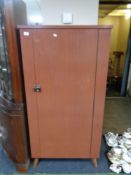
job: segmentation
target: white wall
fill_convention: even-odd
[[[13,0],[14,3],[13,4],[14,10],[13,8],[14,12],[15,25],[26,25],[27,23],[27,14],[26,10],[27,12],[26,5],[23,1],[19,0]]]
[[[24,0],[22,1],[26,2],[27,6],[28,20],[30,15],[41,15],[43,19],[43,20],[42,24],[53,25],[61,25],[62,23],[62,13],[65,12],[71,12],[73,15],[73,25],[82,25],[86,24],[93,25],[97,24],[98,16],[98,0]]]

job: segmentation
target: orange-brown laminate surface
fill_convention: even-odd
[[[102,44],[101,44],[103,36],[103,31],[109,33],[110,29],[108,28],[102,29],[82,27],[84,28],[55,28],[51,27],[42,29],[36,28],[25,28],[20,29],[21,44],[22,52],[23,69],[24,75],[27,106],[30,135],[31,150],[33,158],[85,158],[98,157],[100,141],[103,113],[104,99],[106,84],[106,74],[108,55],[108,50],[106,49],[101,61],[99,61],[102,53],[101,48]],[[98,92],[96,89],[96,84],[100,79],[102,85],[99,87],[103,96],[99,96]],[[34,85],[41,85],[41,92],[34,92]],[[104,71],[99,67],[102,61],[105,66]],[[99,73],[104,73],[104,79],[100,78]],[[102,105],[99,112],[97,111],[98,105]],[[95,124],[97,128],[97,125],[98,120],[100,123],[96,131]],[[94,140],[96,137],[96,146]],[[95,113],[98,112],[98,117]],[[94,155],[93,152],[92,146],[94,149]],[[105,38],[105,41],[109,38]]]

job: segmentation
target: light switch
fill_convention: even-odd
[[[25,31],[23,33],[24,36],[29,36],[29,32]]]
[[[67,12],[63,13],[62,18],[62,22],[65,24],[72,24],[73,22],[73,14],[71,13],[65,13]]]

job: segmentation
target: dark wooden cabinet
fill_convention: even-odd
[[[27,108],[31,150],[32,158],[90,158],[95,159],[99,157],[100,146],[101,142],[102,129],[106,84],[108,65],[108,54],[110,34],[110,27],[106,26],[43,26],[34,28],[29,26],[19,26],[22,56],[23,68],[25,87]]]
[[[26,24],[26,12],[25,14],[26,9],[25,4],[20,0],[0,0],[0,126],[1,138],[3,147],[6,151],[10,158],[12,159],[16,166],[17,170],[22,171],[22,172],[27,170],[29,165],[29,155],[28,150],[27,133],[26,116],[24,100],[22,90],[23,85],[21,79],[21,73],[18,48],[17,44],[16,29],[16,24]],[[15,16],[19,9],[21,9],[17,15]],[[14,18],[17,17],[17,20]],[[23,15],[24,12],[24,17]]]

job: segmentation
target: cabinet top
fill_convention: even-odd
[[[112,27],[112,25],[19,25],[18,24],[17,29],[46,29],[44,28],[51,29],[49,28],[56,29],[67,29],[65,28],[69,29],[67,28],[71,29],[69,28],[74,29],[85,29],[83,28],[92,29],[111,29]]]

